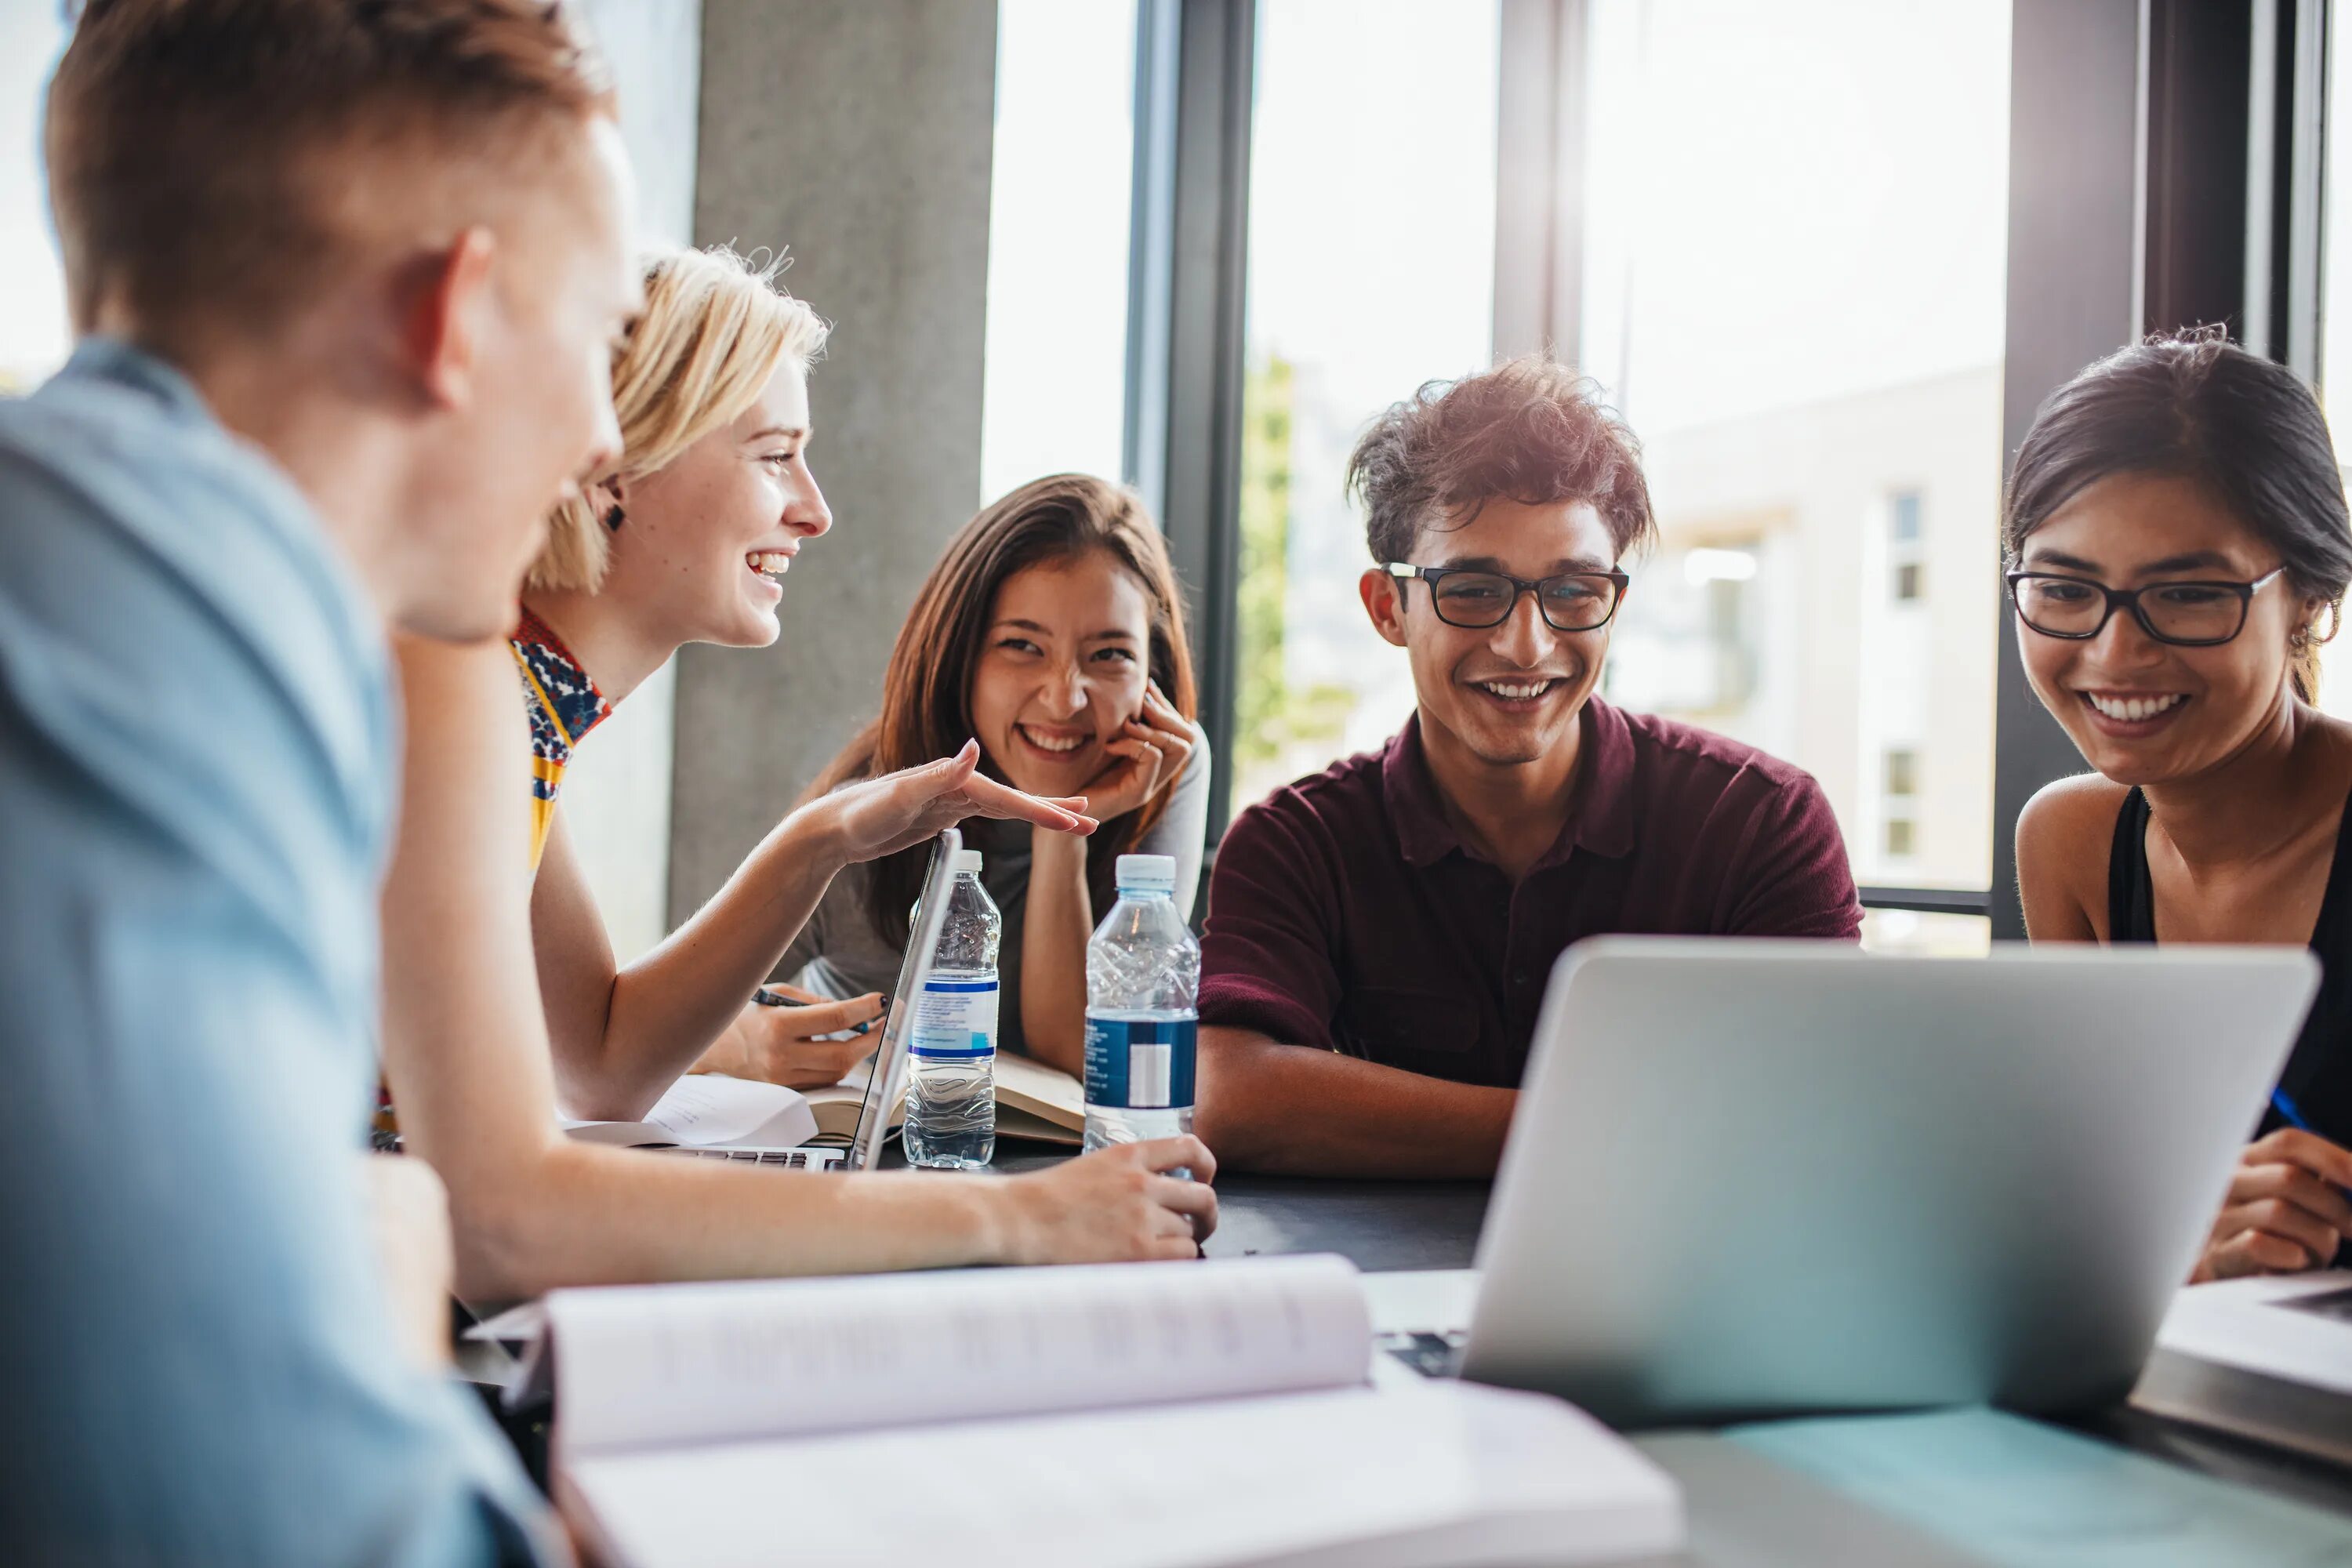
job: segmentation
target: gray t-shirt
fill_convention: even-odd
[[[894,987],[901,966],[902,952],[885,943],[874,930],[867,901],[869,880],[864,867],[850,867],[836,879],[775,971],[803,989],[839,999]],[[1021,969],[1032,830],[1028,825],[978,819],[962,825],[966,847],[980,850],[985,858],[981,880],[1003,917],[999,961],[1000,997],[999,1046],[1021,1051]],[[1203,859],[1211,776],[1211,754],[1206,737],[1194,726],[1192,751],[1160,821],[1129,852],[1171,856],[1176,860],[1176,903],[1189,921]]]

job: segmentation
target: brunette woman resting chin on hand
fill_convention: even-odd
[[[2352,728],[2317,709],[2317,646],[2335,631],[2352,572],[2352,523],[2325,418],[2310,394],[2286,368],[2202,334],[2149,342],[2091,366],[2045,403],[2016,458],[2007,503],[2006,539],[2020,650],[2033,689],[2096,771],[2045,787],[2021,815],[2016,846],[2024,912],[2034,940],[2309,944],[2325,966],[2321,990],[2213,1226],[2196,1279],[2328,1267],[2352,1235]]]
[[[982,881],[1003,913],[1001,1045],[1075,1074],[1083,1072],[1086,948],[1097,918],[1113,902],[1115,858],[1124,852],[1167,854],[1177,861],[1176,903],[1189,914],[1203,855],[1209,784],[1209,749],[1193,721],[1194,685],[1176,581],[1160,533],[1133,492],[1096,478],[1066,473],[1023,485],[980,512],[956,534],[919,591],[889,661],[882,708],[817,781],[810,805],[976,737],[983,775],[1033,795],[1076,805],[1101,825],[1085,838],[1013,816],[967,825],[964,842],[984,855]],[[845,996],[886,984],[897,969],[924,861],[918,847],[877,858],[837,879],[785,957],[783,969],[814,993]]]

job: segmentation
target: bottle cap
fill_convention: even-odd
[[[976,874],[982,872],[983,861],[982,852],[970,848],[957,851],[952,869],[957,874],[970,873]]]
[[[1118,857],[1115,868],[1115,878],[1118,888],[1123,889],[1173,891],[1176,878],[1174,857],[1165,855],[1127,854]]]

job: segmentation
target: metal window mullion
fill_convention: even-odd
[[[2143,47],[2142,0],[2015,0],[2012,31],[2006,328],[2003,372],[2003,453],[2014,454],[2042,401],[2087,363],[2131,341],[2154,300],[2145,284],[2153,267],[2158,204],[2142,188],[2140,171],[2165,166],[2164,147],[2145,121],[2147,63],[2158,51]],[[1987,561],[1986,613],[2000,616],[1995,697],[1994,863],[1990,905],[1996,940],[2025,935],[2016,891],[2013,826],[2027,800],[2044,784],[2084,767],[2066,734],[2041,706],[2026,682],[2000,582],[1997,549]]]
[[[2320,354],[2325,230],[2328,5],[2326,0],[2282,0],[2284,32],[2277,76],[2282,94],[2275,123],[2284,153],[2274,201],[2279,209],[2275,229],[2284,254],[2273,256],[2277,301],[2271,352],[2315,388],[2325,372]]]
[[[2319,290],[2324,170],[2325,0],[2253,0],[2248,20],[2251,55],[2247,94],[2243,327],[2240,338],[2248,348],[2280,361],[2315,385],[2318,374]]]
[[[1859,900],[1867,910],[1898,910],[1931,913],[1990,916],[1995,900],[1990,889],[1949,889],[1899,887],[1864,886],[1858,888]]]
[[[1210,821],[1222,826],[1229,812],[1236,683],[1236,605],[1248,183],[1256,16],[1255,0],[1140,0],[1138,21],[1136,209],[1132,221],[1126,470],[1160,519],[1188,598],[1190,630],[1200,689],[1198,721],[1210,742],[1213,759]]]
[[[1580,332],[1588,20],[1587,0],[1498,0],[1496,190],[1492,351],[1495,359],[1544,351],[1567,363],[1576,363]]]
[[[1156,517],[1164,518],[1167,441],[1181,0],[1137,0],[1129,264],[1122,470],[1124,480],[1141,493]]]

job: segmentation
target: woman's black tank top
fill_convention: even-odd
[[[2320,910],[2309,944],[2322,963],[2322,981],[2315,1003],[2278,1084],[2315,1132],[2340,1145],[2352,1146],[2352,800],[2348,798]],[[2111,853],[2109,882],[2109,941],[2118,942],[2155,942],[2153,889],[2144,838],[2151,813],[2143,792],[2134,787],[2119,810]],[[2266,1133],[2286,1123],[2274,1108],[2266,1108],[2260,1131]]]

